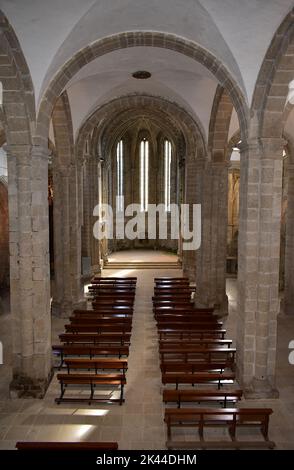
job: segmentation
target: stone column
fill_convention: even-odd
[[[214,306],[220,316],[228,314],[228,299],[226,293],[226,266],[227,244],[227,231],[228,209],[228,167],[226,162],[216,163],[211,163],[211,190],[210,194],[211,200],[211,215],[208,220],[208,225],[210,223],[211,242],[210,251],[210,263],[206,268],[210,273],[210,296],[209,303]]]
[[[199,177],[199,162],[197,160],[195,155],[191,155],[186,158],[185,173],[185,204],[190,204],[189,216],[191,226],[192,220],[192,215],[193,213],[192,206],[197,203],[197,191],[199,191],[199,188],[197,184],[197,177]],[[195,250],[187,250],[183,249],[183,242],[186,240],[181,240],[181,251],[183,267],[183,274],[189,278],[190,282],[195,283],[196,275],[196,254]]]
[[[211,163],[204,160],[199,161],[198,169],[197,188],[197,202],[201,204],[201,245],[196,254],[196,289],[197,287],[195,302],[196,307],[214,307],[214,300],[212,297],[212,289],[213,289],[210,272],[212,237],[211,227],[212,207],[212,199],[211,195],[212,187],[212,178]]]
[[[13,145],[8,147],[8,171],[10,251],[10,281],[13,347],[13,379],[10,385],[10,393],[12,397],[43,397],[52,376],[51,357],[51,327],[50,302],[49,247],[48,198],[48,151],[41,148],[34,148],[24,145]]]
[[[65,318],[69,316],[74,308],[84,307],[85,302],[81,280],[81,228],[80,191],[81,167],[77,165],[59,165],[56,161],[53,165],[54,205],[54,261],[55,269],[54,292],[52,307],[52,311],[54,314]]]
[[[90,219],[90,229],[89,231],[90,239],[91,257],[92,273],[97,274],[101,273],[100,254],[100,242],[94,237],[93,232],[93,228],[97,218],[93,216],[93,211],[95,206],[98,205],[99,201],[98,173],[98,161],[96,157],[92,154],[89,164],[90,171],[89,177],[90,195],[89,199]]]
[[[90,156],[86,155],[84,158],[83,171],[83,212],[82,235],[82,256],[89,258],[91,257],[90,227],[90,183],[89,185],[90,177],[90,169],[89,160]]]
[[[294,164],[288,164],[288,188],[287,203],[286,226],[285,260],[285,276],[284,299],[284,313],[288,315],[294,315]]]
[[[283,139],[251,139],[247,144],[243,143],[241,147],[240,190],[240,206],[238,290],[237,323],[237,369],[238,379],[247,397],[258,398],[278,397],[278,393],[275,387],[276,350],[277,328],[277,315],[279,311],[279,275],[280,229],[282,185],[282,163]]]
[[[228,171],[226,162],[218,163],[205,162],[199,170],[202,180],[198,182],[200,193],[198,197],[201,202],[202,216],[202,235],[201,245],[196,256],[196,283],[197,287],[196,306],[203,307],[215,307],[219,315],[224,315],[228,313],[228,301],[226,293],[226,256],[227,234],[227,189]]]

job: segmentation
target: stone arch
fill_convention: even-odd
[[[52,80],[44,94],[41,101],[38,116],[38,121],[36,136],[38,144],[43,140],[48,138],[49,123],[53,107],[58,97],[69,81],[81,68],[95,59],[107,53],[128,47],[145,46],[152,46],[161,47],[181,53],[201,63],[213,74],[217,81],[227,89],[230,95],[239,118],[241,131],[245,138],[247,133],[248,113],[248,108],[244,96],[236,82],[222,63],[208,51],[193,42],[180,38],[176,35],[158,32],[150,32],[134,31],[122,33],[104,38],[96,41],[81,50],[73,56],[55,76]]]
[[[113,100],[97,109],[88,115],[84,120],[79,129],[76,140],[76,159],[82,159],[86,140],[90,134],[98,125],[103,126],[115,115],[125,112],[126,109],[135,108],[139,108],[161,114],[161,116],[168,116],[174,128],[176,122],[186,137],[187,150],[189,148],[189,153],[195,151],[196,142],[199,150],[206,156],[207,150],[205,140],[205,134],[202,126],[199,120],[195,121],[188,113],[176,104],[162,98],[148,95],[128,95]],[[97,133],[96,131],[93,140],[95,146],[98,146]]]
[[[122,112],[114,119],[110,123],[103,125],[103,130],[98,126],[94,129],[93,145],[97,144],[95,149],[100,148],[102,153],[107,155],[110,151],[110,149],[114,142],[119,139],[119,136],[128,131],[129,128],[133,126],[135,121],[139,119],[143,111],[137,110],[132,110],[132,117],[128,116],[129,111]],[[172,140],[172,135],[177,136],[179,132],[172,120],[168,119],[168,124],[164,122],[161,122],[162,112],[159,116],[155,116],[154,113],[149,113],[144,110],[144,117],[148,117],[162,128],[167,136]]]
[[[218,85],[215,95],[211,113],[211,117],[209,126],[208,149],[211,154],[211,162],[225,162],[228,143],[228,135],[233,109],[233,105],[230,97],[227,91],[222,86]]]
[[[293,8],[283,21],[274,36],[265,57],[258,76],[252,101],[251,114],[253,121],[252,132],[256,137],[275,138],[281,138],[285,120],[284,112],[289,89],[289,84],[294,77],[294,10]]]
[[[185,143],[185,152],[180,156],[181,164],[181,171],[184,171],[183,161],[186,160],[186,173],[189,177],[190,183],[190,201],[185,198],[186,202],[195,202],[200,199],[200,189],[197,194],[197,186],[194,179],[197,171],[196,166],[203,166],[207,154],[207,150],[204,133],[201,123],[197,120],[176,104],[168,101],[162,98],[148,95],[139,95],[135,94],[121,97],[103,105],[87,117],[82,124],[76,138],[76,157],[79,161],[83,158],[83,154],[85,147],[85,143],[93,131],[93,143],[92,148],[95,153],[98,146],[98,152],[102,151],[101,146],[99,150],[98,140],[99,132],[92,130],[98,127],[103,130],[112,118],[113,116],[120,115],[124,116],[125,110],[136,110],[136,108],[144,109],[144,113],[152,112],[158,115],[164,120],[168,119],[173,128],[179,127],[184,137]],[[195,280],[195,263],[191,256],[187,256],[184,260],[184,265],[189,263],[190,267],[189,275]],[[195,162],[199,159],[198,163]]]

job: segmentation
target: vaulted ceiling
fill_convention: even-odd
[[[293,5],[292,0],[137,0],[19,0],[0,0],[0,7],[12,25],[20,42],[32,76],[37,103],[53,77],[68,60],[79,50],[98,39],[125,31],[160,31],[170,33],[194,42],[211,52],[223,63],[242,91],[250,105],[257,76],[267,49],[276,30]],[[145,48],[134,47],[107,54],[89,64],[76,75],[67,86],[73,117],[73,123],[75,132],[93,104],[100,104],[114,97],[136,92],[162,96],[177,103],[189,111],[198,115],[207,132],[212,103],[217,83],[205,67],[179,53],[153,47]],[[139,69],[146,69],[152,73],[152,78],[142,81],[133,79],[131,73]],[[236,126],[232,124],[231,134]]]

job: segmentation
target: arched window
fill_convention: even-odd
[[[143,139],[140,144],[140,197],[141,211],[147,212],[148,208],[148,190],[149,168],[149,143],[147,139]]]
[[[164,144],[164,189],[165,193],[164,200],[165,209],[168,213],[170,210],[171,188],[171,165],[172,149],[171,142],[165,139]]]
[[[124,157],[123,153],[124,149],[123,140],[120,140],[117,145],[117,210],[122,212],[123,208],[123,157]]]

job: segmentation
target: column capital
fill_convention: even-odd
[[[30,155],[32,151],[32,145],[28,144],[20,145],[11,144],[7,144],[5,149],[8,157],[18,156],[25,155]]]
[[[250,152],[259,152],[262,154],[265,152],[277,153],[277,156],[280,152],[282,159],[282,151],[287,142],[284,138],[278,138],[257,137],[247,138],[246,142],[243,140],[238,146],[240,150],[240,153]]]
[[[50,150],[48,147],[33,145],[31,151],[32,157],[36,157],[42,159],[49,162]]]
[[[211,167],[214,169],[224,169],[229,167],[229,162],[227,160],[223,160],[225,161],[217,162],[211,161]]]

